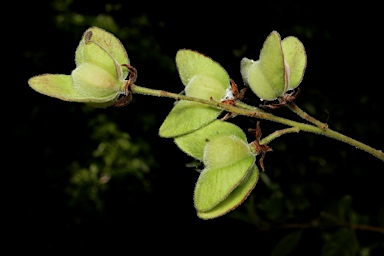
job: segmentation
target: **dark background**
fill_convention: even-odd
[[[275,151],[266,155],[266,174],[273,184],[260,181],[246,202],[234,211],[217,219],[205,221],[197,218],[193,205],[193,189],[199,173],[185,166],[192,160],[180,151],[171,140],[158,137],[158,129],[172,106],[173,100],[135,94],[131,104],[123,108],[92,109],[79,103],[68,103],[41,95],[31,89],[27,82],[30,77],[44,73],[68,74],[75,68],[74,53],[83,31],[94,25],[107,29],[119,37],[126,48],[132,65],[138,69],[137,85],[179,93],[183,89],[173,62],[177,49],[188,48],[202,52],[221,64],[241,88],[240,61],[243,57],[257,59],[263,42],[271,30],[277,30],[283,38],[293,34],[303,42],[308,56],[308,65],[296,103],[306,111],[336,130],[376,148],[383,148],[383,83],[382,18],[379,6],[359,3],[343,5],[327,2],[237,2],[215,4],[186,2],[161,3],[110,1],[57,1],[10,2],[2,13],[13,13],[3,21],[3,50],[6,62],[2,64],[4,80],[3,87],[3,157],[5,230],[6,242],[14,251],[47,252],[54,255],[73,252],[146,252],[152,250],[168,252],[224,252],[233,247],[239,252],[253,252],[264,255],[355,255],[364,250],[371,255],[383,255],[384,202],[384,164],[379,159],[343,143],[321,136],[303,133],[286,135],[269,144]],[[119,146],[119,138],[128,136],[131,145],[127,150],[123,148],[115,154],[112,163],[108,162],[109,150],[98,156],[99,145]],[[303,232],[298,243],[289,242],[281,247],[276,246],[284,237],[298,231]],[[285,126],[262,120],[261,124],[264,136]],[[246,129],[255,126],[255,120],[243,116],[231,120]],[[298,120],[297,116],[284,109],[277,109],[275,114]],[[258,100],[249,91],[243,101],[258,105]],[[351,228],[352,223],[381,228],[381,230],[364,230],[360,227]],[[106,172],[111,177],[106,184],[99,181]]]

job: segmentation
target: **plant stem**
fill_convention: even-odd
[[[348,144],[364,151],[374,156],[383,161],[384,161],[384,153],[380,150],[375,149],[365,144],[331,129],[325,124],[311,117],[295,105],[290,105],[291,110],[298,114],[298,115],[316,125],[306,124],[273,115],[255,107],[252,107],[243,103],[236,102],[235,105],[231,105],[211,100],[207,100],[174,93],[161,90],[150,89],[136,85],[131,85],[131,92],[146,95],[172,98],[176,100],[185,100],[203,103],[226,111],[235,114],[248,116],[271,121],[280,123],[288,126],[295,127],[295,132],[304,131],[326,136],[327,137],[335,139]]]
[[[250,110],[257,111],[265,113],[265,111],[259,108],[252,106],[251,106],[240,101],[236,101],[235,104],[237,107]]]
[[[327,130],[328,126],[326,123],[323,123],[316,119],[311,116],[304,111],[300,108],[293,102],[289,102],[288,104],[287,102],[287,107],[292,111],[298,115],[302,118],[314,124],[320,128],[325,130],[326,128]]]
[[[267,144],[276,138],[277,138],[284,134],[291,133],[297,133],[301,130],[299,128],[295,127],[289,127],[291,128],[287,128],[279,130],[276,131],[263,138],[259,143],[261,145],[265,145]]]

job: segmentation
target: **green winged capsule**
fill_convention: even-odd
[[[255,61],[245,58],[243,58],[241,62],[243,79],[246,85],[248,85],[251,89],[260,99],[265,100],[274,100],[278,97],[276,92],[267,79],[263,73],[260,65],[260,61]]]
[[[213,99],[217,101],[221,101],[225,95],[226,91],[230,84],[230,80],[229,76],[222,66],[208,57],[198,52],[191,50],[184,49],[177,52],[176,59],[176,64],[180,78],[185,87],[185,95],[207,100]],[[201,103],[182,100],[177,102],[162,124],[159,130],[159,136],[169,138],[184,135],[195,131],[213,121],[222,113],[221,109],[209,106]]]
[[[108,62],[111,60],[106,60],[102,55],[95,53],[93,49],[86,49],[85,45],[92,41],[94,49],[96,44],[101,49],[105,49],[111,59],[122,69],[122,74],[119,76],[123,79],[126,79],[128,75],[129,71],[126,67],[122,67],[123,63],[129,65],[130,61],[127,53],[123,45],[119,39],[109,32],[103,29],[96,27],[91,27],[85,31],[75,53],[75,60],[76,66],[78,66],[85,62],[97,62],[102,66],[104,61]]]
[[[179,74],[181,80],[184,85],[187,86],[192,78],[196,75],[204,75],[214,77],[226,90],[229,83],[229,75],[221,65],[203,54],[193,50],[187,49],[182,49],[177,52],[176,57],[176,64]]]
[[[245,177],[241,181],[232,191],[225,199],[211,209],[207,211],[201,211],[197,210],[197,214],[200,218],[205,219],[211,219],[219,217],[233,210],[246,200],[248,196],[252,191],[257,183],[259,178],[259,171],[255,163],[247,173]]]
[[[243,139],[233,135],[224,135],[222,136],[216,136],[208,141],[204,149],[204,158],[203,160],[205,167],[200,174],[195,187],[194,196],[194,204],[197,212],[204,213],[212,210],[227,199],[231,194],[241,183],[247,179],[249,173],[255,165],[255,157],[251,152],[248,144]],[[240,197],[235,197],[238,199],[237,203],[241,203]],[[231,203],[231,209],[237,204]],[[242,192],[241,194],[245,196]]]
[[[271,101],[283,96],[287,91],[295,89],[301,82],[305,71],[307,59],[303,44],[295,37],[291,36],[282,40],[278,32],[273,31],[266,39],[260,52],[259,60],[254,61],[244,57],[241,62],[241,73],[244,83],[249,86],[254,93],[261,99]]]
[[[105,30],[95,27],[90,27],[84,34],[75,53],[75,59],[76,67],[71,73],[71,75],[57,74],[43,74],[30,78],[28,82],[32,89],[42,94],[66,101],[89,103],[96,107],[105,107],[113,104],[114,102],[123,92],[127,82],[125,79],[128,74],[128,70],[124,65],[129,65],[129,60],[126,52],[123,46],[115,36]]]
[[[125,86],[126,81],[120,81],[106,70],[101,67],[91,63],[84,63],[78,67],[71,73],[73,84],[74,89],[77,94],[82,96],[87,99],[91,102],[101,103],[106,102],[110,102],[116,99]]]
[[[241,128],[234,124],[217,119],[212,122],[194,132],[181,136],[175,138],[174,140],[177,146],[183,151],[194,158],[202,162],[204,155],[204,148],[206,144],[209,140],[214,138],[218,136],[229,135],[235,136],[242,139],[245,143],[247,139],[245,134]]]
[[[286,63],[289,68],[289,81],[287,90],[292,90],[296,88],[302,81],[307,63],[307,58],[304,46],[296,37],[290,36],[282,39],[282,47],[284,54],[284,59]]]

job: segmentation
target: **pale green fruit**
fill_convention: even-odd
[[[244,140],[240,137],[235,136],[234,134],[219,136],[207,140],[204,150],[203,161],[207,168],[219,168],[225,166],[227,166],[239,161],[245,157],[252,154],[249,146],[246,140]]]
[[[98,44],[91,40],[85,40],[80,43],[83,44],[82,49],[82,53],[83,58],[81,64],[77,62],[77,67],[87,63],[91,63],[100,67],[105,70],[113,76],[120,80],[124,80],[122,71],[122,67],[109,53],[105,48],[103,48]]]
[[[90,100],[87,97],[78,93],[75,89],[73,85],[73,80],[70,75],[54,74],[44,74],[30,78],[28,82],[31,87],[36,91],[42,94],[56,98],[66,101],[81,102],[86,102]]]
[[[185,86],[185,95],[207,100],[213,99],[217,101],[221,101],[225,95],[226,91],[230,84],[230,80],[228,74],[219,64],[203,54],[190,50],[184,49],[178,51],[176,55],[176,63],[179,73],[180,78]],[[166,138],[181,136],[197,130],[211,122],[219,116],[222,111],[221,109],[212,107],[201,103],[193,102],[187,102],[182,100],[177,102],[164,121],[159,130],[159,135]]]
[[[205,104],[187,101],[183,101],[177,102],[168,115],[162,124],[159,130],[159,136],[166,138],[170,138],[184,135],[197,130],[212,121],[216,119],[220,114],[220,110],[209,106]]]
[[[282,39],[282,47],[284,54],[284,59],[289,68],[289,81],[288,90],[292,90],[296,88],[301,82],[303,78],[306,66],[307,60],[305,49],[302,43],[295,37],[291,36]]]
[[[73,78],[71,75],[53,74],[43,74],[30,78],[28,81],[29,85],[36,91],[44,95],[60,99],[65,101],[74,102],[88,103],[94,107],[99,107],[103,108],[112,105],[117,97],[119,96],[119,92],[116,93],[116,89],[112,89],[114,93],[110,94],[102,88],[96,89],[94,85],[90,84],[79,79],[80,83],[79,83],[91,88],[93,93],[89,94],[82,94],[80,89],[75,87],[73,82]],[[79,75],[82,71],[86,70],[85,66],[82,66],[75,74]],[[106,84],[110,84],[109,80],[111,77],[107,72],[106,79],[107,77]],[[119,84],[114,84],[116,87],[125,85],[125,80]],[[101,71],[97,68],[89,68],[92,70],[96,70]],[[100,86],[99,82],[103,80],[98,80],[96,85]],[[104,74],[104,71],[99,72]],[[94,79],[94,78],[91,74],[91,78]],[[110,81],[114,81],[113,79]]]
[[[270,85],[277,95],[282,95],[286,87],[286,67],[284,63],[284,59],[283,52],[281,44],[281,39],[279,33],[274,30],[267,38],[260,53],[259,61],[260,63],[260,67],[266,79]]]
[[[259,176],[259,171],[255,163],[247,173],[243,179],[229,195],[224,200],[208,211],[197,211],[198,216],[203,219],[210,219],[214,218],[219,217],[233,210],[246,200],[248,196],[252,191],[257,183]]]
[[[75,53],[75,62],[77,66],[85,62],[89,62],[92,57],[99,58],[92,55],[92,51],[90,55],[88,55],[84,48],[85,45],[90,42],[97,45],[101,48],[105,50],[116,63],[120,66],[124,64],[130,65],[130,61],[127,53],[123,45],[119,39],[109,32],[103,29],[96,27],[91,27],[85,31]],[[126,79],[129,72],[126,67],[122,67],[123,71],[122,78]]]
[[[180,149],[189,155],[200,161],[203,161],[204,148],[207,142],[217,136],[228,135],[232,135],[237,137],[246,142],[247,140],[246,136],[242,129],[232,123],[226,122],[217,119],[202,128],[197,130],[194,132],[181,136],[175,138],[175,142]]]
[[[255,61],[245,57],[241,60],[240,65],[240,72],[243,80],[248,87],[249,85],[249,74],[250,68]]]
[[[247,70],[241,71],[244,81],[259,98],[265,100],[275,100],[278,96],[283,94],[285,87],[285,68],[280,36],[275,30],[267,37],[260,52],[259,61],[254,61],[251,65],[247,59],[243,60],[248,65],[240,65]]]
[[[176,57],[176,64],[179,74],[181,80],[184,85],[187,86],[192,78],[196,75],[201,75],[210,76],[216,79],[223,86],[224,90],[228,88],[230,80],[229,75],[221,65],[210,58],[196,51],[191,50],[187,49],[182,49],[177,52]]]
[[[246,83],[251,89],[260,99],[265,100],[275,100],[278,96],[276,92],[272,86],[271,87],[270,83],[265,76],[263,72],[259,61],[255,61],[248,67],[247,71],[249,72],[241,72],[244,74],[243,77],[244,80],[246,75],[247,82]],[[241,61],[245,61],[244,59]]]
[[[112,100],[116,98],[119,94],[118,92],[122,90],[126,82],[124,81],[120,81],[115,77],[114,77],[105,69],[99,66],[95,65],[91,63],[83,63],[75,69],[72,73],[73,85],[77,93],[84,96],[92,102],[107,102]]]
[[[225,89],[221,83],[215,78],[210,76],[199,74],[201,75],[196,75],[192,77],[189,81],[188,85],[185,88],[185,95],[189,96],[208,100],[212,98],[213,99],[219,102],[225,93]]]
[[[195,186],[194,197],[194,201],[195,207],[198,212],[205,212],[212,209],[227,198],[230,194],[241,182],[246,176],[248,172],[255,163],[255,157],[250,151],[248,144],[238,137],[231,135],[226,135],[222,136],[217,136],[209,140],[206,145],[204,151],[204,161],[205,167],[202,171]]]
[[[307,59],[304,47],[300,41],[295,37],[290,36],[281,41],[280,35],[274,30],[266,39],[260,52],[259,60],[255,61],[244,58],[241,62],[241,73],[244,83],[251,88],[254,93],[261,99],[271,101],[283,96],[286,92],[295,88],[299,85],[303,77]]]
[[[112,105],[117,98],[122,94],[126,83],[125,78],[128,73],[126,68],[122,68],[121,64],[129,64],[129,60],[125,51],[119,40],[110,33],[96,27],[92,27],[85,32],[76,51],[75,58],[77,68],[71,72],[71,76],[58,74],[45,74],[33,77],[28,81],[29,85],[36,91],[45,95],[68,101],[88,103],[95,107],[106,107]]]
[[[175,137],[183,135],[195,131],[216,119],[223,110],[200,103],[181,100],[174,106],[162,124],[159,130],[159,135],[166,138]],[[211,98],[219,102],[225,94],[225,90],[217,79],[204,75],[196,75],[189,80],[189,84],[186,86],[185,91],[186,95],[194,97],[208,100]]]

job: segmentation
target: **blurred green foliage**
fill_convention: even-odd
[[[108,119],[105,114],[99,114],[93,119],[89,121],[90,127],[98,127],[90,134],[90,138],[97,143],[90,159],[85,163],[81,160],[72,162],[68,168],[72,174],[69,182],[68,191],[71,197],[70,205],[74,206],[89,207],[89,211],[102,211],[104,207],[105,192],[107,193],[109,186],[119,186],[124,181],[131,185],[137,183],[133,188],[146,191],[150,190],[150,182],[146,176],[155,162],[151,154],[150,145],[145,141],[133,142],[129,134],[120,130],[116,123]],[[135,183],[129,180],[137,180]],[[86,163],[86,167],[81,165]]]

